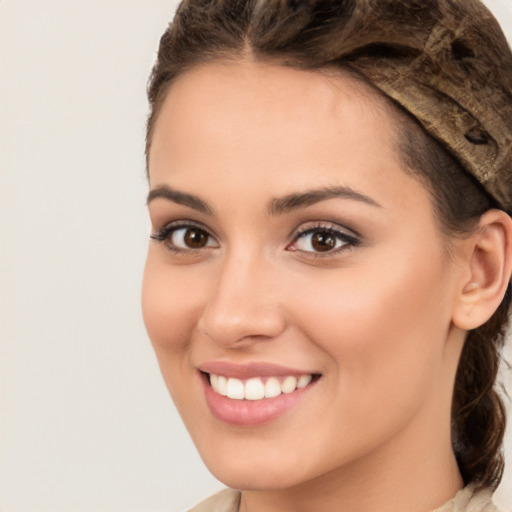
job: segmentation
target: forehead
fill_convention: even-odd
[[[199,66],[180,77],[170,88],[156,122],[149,162],[150,181],[152,186],[166,185],[203,196],[241,196],[250,190],[247,200],[255,201],[260,196],[265,202],[270,198],[298,192],[302,189],[335,186],[348,186],[372,197],[379,204],[399,204],[405,201],[407,187],[427,193],[422,184],[405,173],[398,155],[393,117],[384,100],[363,82],[339,73],[300,70],[272,64],[223,62]]]
[[[328,69],[308,71],[262,62],[224,62],[220,61],[196,66],[176,79],[168,91],[156,119],[149,155],[150,164],[155,152],[173,140],[183,139],[187,134],[206,135],[205,131],[218,132],[223,126],[240,124],[254,130],[255,139],[271,126],[275,132],[282,126],[284,136],[279,141],[283,146],[304,127],[304,120],[312,127],[307,138],[314,138],[313,126],[323,133],[330,131],[340,132],[340,119],[353,116],[354,112],[361,118],[372,118],[372,122],[377,128],[372,136],[387,146],[394,146],[394,118],[387,99],[364,82],[341,71]],[[294,130],[290,131],[290,124],[294,125]]]

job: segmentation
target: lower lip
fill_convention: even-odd
[[[304,388],[297,389],[291,393],[287,394],[282,394],[276,397],[263,399],[254,401],[250,400],[241,400],[231,399],[215,392],[210,385],[207,377],[203,375],[202,379],[204,387],[207,404],[211,412],[216,418],[225,423],[238,426],[249,427],[264,424],[277,419],[283,415],[290,409],[299,404],[316,381],[315,380]]]

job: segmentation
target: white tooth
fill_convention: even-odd
[[[220,395],[227,396],[227,381],[226,377],[222,376],[218,376],[217,381],[217,390],[216,390]]]
[[[214,374],[210,374],[210,384],[212,388],[214,391],[218,392],[218,376]]]
[[[234,378],[229,378],[227,381],[227,396],[232,399],[244,400],[244,385],[242,381],[238,379]]]
[[[312,380],[312,376],[310,375],[302,375],[299,379],[297,384],[297,388],[303,388],[307,386],[311,381]]]
[[[270,398],[278,396],[281,394],[281,387],[279,382],[277,378],[273,377],[270,377],[266,382],[264,388],[264,393],[266,398]]]
[[[282,393],[288,394],[292,392],[296,389],[297,385],[297,380],[296,378],[292,376],[288,376],[283,382],[281,385],[281,389]]]
[[[265,389],[262,381],[258,378],[253,378],[246,381],[245,386],[245,398],[249,400],[259,400],[265,397]]]

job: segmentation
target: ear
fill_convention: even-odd
[[[464,264],[467,270],[461,283],[456,302],[452,319],[454,324],[463,330],[470,330],[481,326],[493,315],[503,298],[507,288],[512,270],[512,220],[504,211],[494,209],[486,212],[481,218],[477,229],[464,243],[466,247]]]

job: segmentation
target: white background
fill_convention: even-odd
[[[144,126],[147,109],[145,87],[159,38],[171,17],[177,2],[169,0],[0,0],[0,504],[0,512],[82,512],[181,511],[221,486],[205,471],[168,397],[141,321],[139,295],[148,231],[145,208]],[[512,39],[512,0],[488,0]],[[504,512],[512,511],[512,466],[497,496]],[[509,432],[507,449],[512,453]]]

